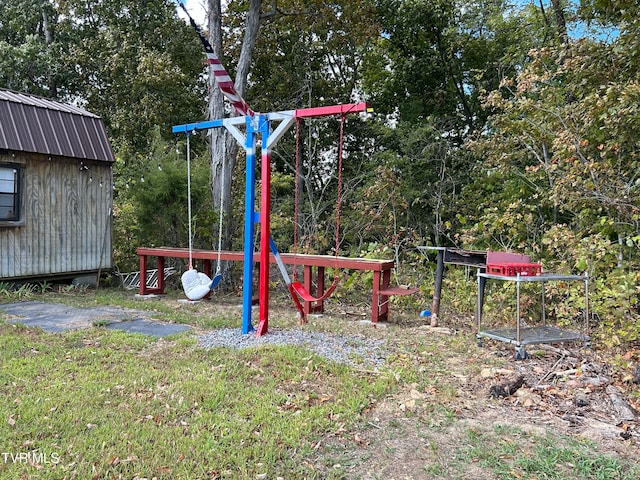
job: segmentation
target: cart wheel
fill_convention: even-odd
[[[515,356],[515,360],[526,360],[528,357],[528,355],[525,349],[521,347],[517,347],[516,350]]]

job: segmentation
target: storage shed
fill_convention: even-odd
[[[23,280],[49,280],[57,278],[72,278],[98,272],[112,267],[112,168],[115,158],[107,137],[104,125],[100,118],[80,108],[41,97],[0,89],[0,282]]]

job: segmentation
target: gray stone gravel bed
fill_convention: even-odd
[[[253,332],[243,335],[238,328],[214,330],[199,336],[199,345],[206,348],[226,347],[236,349],[242,349],[256,347],[263,345],[291,345],[302,346],[327,359],[340,363],[360,368],[378,368],[384,365],[388,352],[384,346],[385,341],[356,336],[340,336],[332,334],[299,330],[284,330],[270,329],[267,334],[259,337]]]

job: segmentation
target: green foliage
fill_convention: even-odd
[[[606,455],[593,452],[593,447],[587,443],[570,438],[560,438],[552,436],[527,435],[518,429],[512,429],[512,432],[502,432],[507,429],[499,424],[492,433],[479,430],[468,430],[467,435],[470,445],[464,453],[492,471],[498,479],[529,478],[533,477],[549,479],[580,478],[603,479],[612,478],[631,479],[636,473],[634,468]],[[501,439],[495,442],[495,436]]]
[[[261,111],[272,111],[349,102],[359,93],[360,67],[362,53],[380,32],[374,18],[375,3],[371,0],[341,0],[329,2],[322,0],[280,0],[272,10],[266,4],[263,8],[263,22],[253,58],[251,81],[246,95],[254,109]],[[227,53],[230,57],[226,64],[232,72],[234,58],[238,58],[244,27],[247,1],[230,1],[225,22],[232,27]]]
[[[568,273],[588,274],[590,279],[590,320],[596,329],[594,333],[599,343],[611,347],[638,340],[640,336],[640,312],[638,298],[640,291],[640,275],[635,271],[630,271],[619,266],[618,249],[626,247],[613,244],[601,235],[592,235],[582,238],[576,238],[576,234],[565,226],[556,226],[550,230],[543,240],[550,254],[548,262],[550,269]],[[574,320],[584,312],[584,289],[576,285],[565,285],[560,289],[550,289],[550,304],[552,314],[561,319]],[[581,312],[566,310],[566,305],[580,305]]]
[[[528,17],[512,10],[506,15],[509,7],[505,1],[469,2],[442,0],[431,2],[419,2],[396,0],[378,1],[376,12],[383,34],[366,53],[363,63],[363,84],[379,111],[395,115],[408,122],[420,121],[432,117],[439,118],[441,129],[454,132],[454,136],[463,136],[463,129],[482,125],[486,116],[480,105],[479,96],[482,90],[490,90],[496,87],[502,76],[513,71],[514,66],[519,65],[527,51],[535,45],[536,35],[527,36],[525,41],[519,30],[529,28]]]
[[[189,246],[188,229],[187,167],[185,157],[185,144],[174,145],[165,142],[156,130],[150,154],[138,160],[143,169],[138,178],[119,178],[114,210],[114,229],[115,233],[114,260],[122,271],[137,270],[135,250],[138,246],[178,246],[185,247]],[[191,151],[191,190],[193,247],[211,249],[215,243],[214,229],[218,221],[218,212],[213,211],[209,185],[209,164]],[[145,169],[146,164],[154,167]]]
[[[467,214],[473,221],[460,237],[473,245],[493,245],[533,252],[542,259],[546,269],[575,273],[588,273],[592,279],[591,300],[598,328],[596,335],[613,343],[638,339],[637,280],[636,272],[640,261],[636,240],[640,233],[640,190],[637,182],[640,114],[637,106],[640,95],[638,71],[639,60],[634,47],[639,35],[621,21],[619,38],[607,43],[584,38],[562,47],[545,47],[530,52],[530,60],[517,75],[503,79],[500,88],[487,94],[485,106],[493,110],[488,127],[468,146],[485,160],[482,169],[487,172],[486,183],[479,179],[476,183],[485,198],[477,202],[481,207],[479,215]],[[578,300],[583,295],[576,286],[553,292],[556,299]],[[571,318],[576,312],[556,311],[558,317]],[[501,181],[504,187],[498,188],[495,180]]]

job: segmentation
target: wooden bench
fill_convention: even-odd
[[[372,271],[374,276],[371,303],[371,321],[374,323],[389,319],[389,297],[394,296],[402,296],[416,293],[420,289],[395,286],[390,286],[391,272],[395,265],[393,260],[383,260],[315,255],[281,253],[280,256],[284,264],[302,266],[304,271],[304,278],[303,283],[306,290],[317,297],[321,297],[325,291],[325,268],[351,269],[361,271]],[[164,271],[166,258],[189,258],[189,250],[185,248],[163,247],[141,247],[136,250],[140,261],[140,295],[159,294],[164,293],[164,279],[159,277],[157,288],[148,288],[146,280],[148,269],[149,257],[157,257],[157,271]],[[202,271],[211,278],[212,272],[212,263],[218,260],[218,251],[194,249],[191,253],[192,259],[202,261],[203,266]],[[315,302],[303,301],[304,313],[322,313],[324,309],[324,301]],[[244,253],[234,251],[221,251],[219,256],[221,261],[244,261]],[[257,251],[254,255],[254,262],[259,262],[260,255]],[[270,262],[275,264],[275,258],[271,253]],[[314,288],[314,267],[316,272]]]

